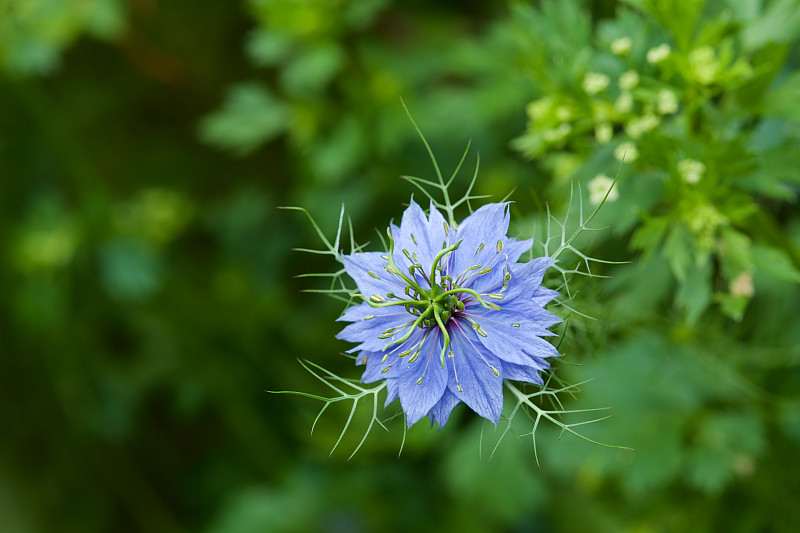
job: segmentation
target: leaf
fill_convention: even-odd
[[[770,42],[788,42],[800,35],[800,2],[796,0],[778,0],[770,4],[767,10],[754,20],[750,20],[743,30],[742,35],[745,49],[749,51],[755,50]]]
[[[777,280],[798,283],[800,282],[800,272],[791,261],[789,257],[783,250],[765,245],[754,245],[752,248],[753,260],[757,272],[765,275]]]
[[[684,282],[691,260],[690,253],[692,246],[691,237],[685,227],[681,223],[674,224],[663,246],[663,254],[670,266],[674,275],[679,282]]]
[[[710,303],[712,294],[711,278],[712,274],[711,262],[707,255],[701,260],[696,262],[688,272],[684,281],[679,286],[676,297],[676,303],[686,312],[686,318],[689,323],[695,323],[700,316]]]
[[[251,152],[286,129],[290,116],[287,106],[272,95],[268,88],[256,83],[243,83],[234,86],[230,89],[222,108],[204,117],[200,124],[200,137],[205,142],[231,151],[239,155],[245,155]]]
[[[721,254],[726,264],[729,276],[736,272],[749,271],[753,268],[752,254],[750,249],[751,245],[750,238],[744,234],[730,227],[724,227],[720,232],[724,248],[722,249]]]
[[[795,72],[767,94],[764,99],[763,109],[763,113],[768,116],[781,117],[790,119],[796,121],[800,121],[800,72]]]
[[[661,242],[664,237],[670,221],[668,217],[662,216],[660,217],[647,217],[641,226],[636,230],[631,239],[631,247],[642,251],[645,262],[652,254]]]

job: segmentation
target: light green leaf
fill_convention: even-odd
[[[794,283],[800,282],[800,272],[791,261],[788,255],[780,249],[765,245],[754,245],[752,248],[753,260],[757,273],[759,273],[781,281],[786,281]]]
[[[273,96],[266,86],[255,83],[243,83],[232,87],[227,96],[222,108],[205,117],[200,124],[200,137],[206,143],[227,149],[240,155],[246,155],[285,130],[289,119],[289,111],[284,103]]]

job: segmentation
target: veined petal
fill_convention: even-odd
[[[362,320],[349,324],[336,335],[337,339],[353,342],[360,342],[361,344],[347,350],[348,354],[359,350],[374,351],[382,351],[384,347],[395,339],[401,338],[411,326],[400,327],[415,317],[406,313],[397,311],[400,307],[395,307],[395,313],[390,315],[379,315],[369,320]],[[399,328],[388,338],[381,338],[384,332],[395,327]]]
[[[439,355],[442,347],[441,334],[425,346],[422,355],[413,363],[408,364],[402,376],[398,378],[400,402],[406,415],[408,427],[412,425],[428,414],[432,407],[438,403],[447,386],[448,378],[448,371],[440,365]]]
[[[459,276],[469,267],[474,265],[491,266],[497,262],[506,260],[502,250],[498,251],[497,241],[501,241],[504,245],[508,240],[507,233],[510,217],[507,211],[507,203],[486,204],[466,218],[458,227],[455,240],[463,240],[452,261],[450,272],[450,276]]]
[[[525,365],[518,365],[511,363],[503,363],[506,380],[507,379],[531,383],[539,385],[543,385],[543,380],[539,371],[548,369],[550,366],[547,361],[541,360],[541,365],[537,367]]]
[[[451,347],[454,357],[448,358],[446,365],[450,373],[448,384],[448,390],[480,415],[496,424],[500,417],[503,405],[502,382],[504,377],[502,362],[479,342],[478,336],[467,323],[455,319],[452,326],[448,322],[448,329],[451,339]],[[497,370],[498,375],[494,374],[490,366]]]
[[[540,285],[546,270],[555,263],[554,259],[547,257],[541,257],[533,260],[528,263],[509,265],[509,269],[511,276],[509,282],[508,289],[505,294],[506,300],[512,300],[515,298],[522,298],[524,299],[532,297],[536,290]]]
[[[399,398],[399,386],[396,379],[387,379],[386,381],[387,395],[384,407],[386,407],[395,400]]]
[[[411,356],[400,357],[400,354],[413,349],[420,343],[419,349],[421,354],[425,354],[428,346],[435,341],[435,335],[429,333],[426,338],[426,332],[418,328],[404,343],[390,347],[385,353],[382,349],[387,340],[379,340],[384,343],[379,349],[361,351],[360,358],[367,357],[366,364],[367,368],[362,377],[363,382],[368,383],[382,379],[390,379],[402,377],[410,367],[418,362],[409,363]],[[375,345],[370,341],[366,340],[362,345]],[[353,348],[347,352],[353,352]]]
[[[449,230],[445,233],[445,219],[431,202],[430,209],[430,214],[427,218],[421,207],[412,199],[409,207],[404,211],[400,226],[391,226],[392,235],[395,242],[394,259],[397,265],[406,269],[411,265],[402,250],[407,250],[410,254],[415,255],[426,272],[431,271],[433,259],[442,248],[442,244],[451,242],[448,236]]]
[[[437,424],[440,430],[444,428],[448,421],[451,413],[455,406],[462,401],[447,388],[440,399],[431,409],[428,413],[428,416],[432,425]]]
[[[390,291],[403,294],[404,287],[383,268],[388,262],[380,257],[384,253],[376,252],[361,252],[342,256],[344,266],[347,273],[356,283],[361,294],[368,298],[375,294],[384,296]]]
[[[502,311],[493,311],[480,308],[471,310],[469,315],[485,334],[477,337],[482,345],[502,360],[521,365],[535,364],[531,359],[535,357],[542,358],[558,356],[558,352],[552,344],[541,338],[541,335],[552,334],[534,321],[529,319],[524,315],[517,315],[507,314]],[[501,322],[497,319],[505,320],[512,317],[517,321]],[[518,327],[511,324],[519,324]]]

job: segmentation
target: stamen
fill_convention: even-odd
[[[373,278],[376,279],[381,279],[376,273],[372,271],[368,271],[368,275]]]
[[[503,248],[503,244],[501,240],[498,240],[496,250],[497,248],[497,253],[499,253],[501,252]]]
[[[447,237],[448,236],[449,238],[449,227],[446,221],[443,221],[444,230]]]
[[[386,303],[386,299],[381,296],[377,294],[370,296],[370,300],[375,303]]]
[[[367,315],[362,319],[365,320],[370,320],[376,317],[373,315]]]
[[[475,257],[476,256],[482,251],[484,247],[484,243],[481,243],[478,247],[475,253]]]
[[[391,368],[392,364],[388,365],[388,366],[381,370],[381,373],[387,373]]]
[[[521,324],[519,323],[512,323],[511,326],[514,327],[521,327]]]
[[[490,365],[489,366],[491,370],[495,376],[499,376],[499,372],[494,366]]]
[[[410,236],[411,240],[415,243],[413,244],[418,244],[413,234],[410,234]]]
[[[416,382],[417,385],[421,385],[423,381],[424,377],[424,373]]]

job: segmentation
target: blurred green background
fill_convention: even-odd
[[[315,531],[800,531],[800,176],[800,3],[796,0],[570,0],[534,2],[343,0],[160,1],[156,0],[0,0],[0,427],[0,532],[120,531],[233,533]],[[400,459],[401,422],[395,419],[347,463],[366,418],[328,458],[348,411],[331,409],[309,437],[318,405],[311,399],[266,394],[265,388],[326,392],[295,360],[306,357],[351,378],[360,375],[340,353],[349,346],[335,339],[340,302],[300,290],[314,285],[293,275],[335,269],[325,258],[290,251],[293,246],[316,246],[314,231],[300,215],[275,209],[281,204],[307,207],[332,237],[343,202],[360,241],[377,240],[373,229],[400,215],[414,189],[398,175],[432,176],[430,161],[397,99],[402,95],[447,172],[455,166],[469,139],[482,158],[477,192],[499,199],[515,188],[513,214],[519,233],[544,220],[544,204],[563,214],[573,185],[580,182],[587,210],[603,196],[625,155],[619,181],[598,218],[611,229],[585,236],[582,248],[598,258],[629,263],[592,266],[611,280],[576,278],[570,305],[597,320],[572,315],[562,350],[570,364],[556,366],[572,382],[595,377],[568,407],[612,406],[614,417],[585,429],[590,437],[635,448],[634,452],[593,446],[544,426],[537,431],[541,467],[537,467],[529,438],[506,439],[490,462],[478,443],[495,430],[461,406],[441,433],[422,422],[410,430]],[[469,155],[462,189],[476,159]]]

